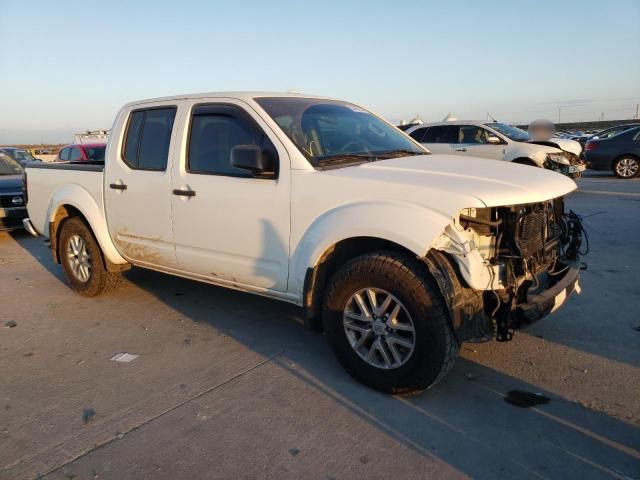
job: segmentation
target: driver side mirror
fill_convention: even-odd
[[[275,161],[272,155],[268,151],[264,151],[256,145],[235,145],[231,151],[231,163],[234,167],[249,171],[255,175],[271,174],[275,174]]]
[[[497,145],[502,143],[501,139],[499,137],[492,135],[491,135],[487,137],[487,142],[488,144]]]

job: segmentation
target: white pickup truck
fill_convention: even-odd
[[[509,340],[514,329],[543,317],[558,307],[578,286],[582,226],[579,217],[564,209],[563,196],[577,187],[571,179],[547,170],[480,159],[473,161],[452,155],[432,155],[408,136],[369,111],[348,102],[294,94],[264,93],[224,93],[179,96],[130,103],[119,111],[111,132],[104,164],[30,164],[26,169],[28,219],[23,223],[32,234],[48,237],[54,260],[61,263],[69,285],[80,294],[94,296],[116,285],[120,273],[133,265],[287,301],[304,307],[308,325],[326,333],[340,362],[359,381],[388,393],[424,389],[440,379],[452,366],[462,341]]]

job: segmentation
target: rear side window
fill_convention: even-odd
[[[75,148],[71,148],[70,152],[69,161],[79,161],[83,160],[82,152],[81,152],[80,148],[74,147]]]
[[[427,127],[425,128],[420,128],[415,130],[409,134],[413,139],[419,142],[420,142],[424,141],[422,140],[425,134],[429,128]]]
[[[60,151],[59,155],[59,159],[62,161],[68,161],[69,159],[70,148],[64,148]]]
[[[132,168],[143,170],[162,171],[166,169],[172,130],[176,112],[176,107],[163,107],[132,111],[129,119],[122,156],[124,161]]]
[[[458,127],[454,125],[446,125],[444,126],[434,126],[430,128],[424,136],[422,140],[423,143],[458,143]]]
[[[84,147],[85,154],[90,161],[104,161],[105,157],[105,151],[106,147],[102,146],[97,147]]]
[[[239,169],[231,164],[231,153],[233,148],[239,145],[255,145],[268,155],[277,158],[277,153],[274,146],[265,134],[246,113],[235,106],[219,105],[204,105],[196,106],[192,114],[188,148],[187,168],[189,172],[240,177],[254,177],[251,173],[243,169]]]

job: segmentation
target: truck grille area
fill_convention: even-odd
[[[526,258],[532,257],[540,252],[544,249],[547,229],[547,212],[545,208],[539,206],[533,211],[518,217],[517,230],[515,238],[515,242],[522,256]]]
[[[17,205],[13,203],[13,198],[18,197],[23,197],[22,193],[21,193],[15,192],[17,193],[5,194],[7,193],[0,194],[0,208],[13,208],[23,206],[23,204],[21,204]]]

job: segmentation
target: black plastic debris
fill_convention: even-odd
[[[87,408],[83,410],[82,417],[83,421],[85,424],[92,420],[96,413],[92,408]]]
[[[540,393],[536,393],[519,390],[510,390],[504,400],[504,401],[514,406],[522,408],[529,408],[540,405],[548,404],[551,400],[550,398]]]
[[[291,448],[290,450],[289,448],[289,453],[294,456],[295,456],[299,454],[299,450],[296,448]]]
[[[13,320],[9,320],[5,322],[5,327],[8,328],[13,328],[17,326],[17,323]]]

